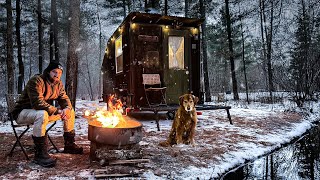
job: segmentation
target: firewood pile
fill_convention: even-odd
[[[143,154],[141,149],[139,145],[136,145],[124,148],[118,148],[107,146],[101,147],[95,150],[96,157],[99,161],[100,165],[105,168],[95,170],[94,175],[95,173],[95,178],[105,178],[128,177],[139,177],[143,173],[144,169],[144,164],[150,162],[149,159],[143,159]]]
[[[100,165],[104,166],[105,165],[110,164],[109,161],[116,160],[123,160],[136,159],[140,159],[142,158],[142,154],[141,149],[125,150],[126,149],[116,150],[112,150],[98,149],[96,152],[96,156],[99,160],[100,158]]]
[[[108,161],[107,167],[106,165],[104,168],[105,169],[96,169],[94,172],[95,178],[107,178],[126,177],[139,177],[144,171],[144,165],[145,163],[149,163],[149,159],[132,159],[128,160],[114,160]]]

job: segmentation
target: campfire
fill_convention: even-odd
[[[122,103],[119,99],[115,99],[114,95],[110,96],[107,107],[98,108],[95,110],[85,110],[84,116],[88,121],[88,138],[90,141],[90,159],[111,159],[108,157],[101,157],[101,154],[108,154],[108,156],[115,153],[114,150],[121,150],[126,149],[126,151],[131,148],[136,146],[136,144],[140,142],[142,138],[142,124],[139,122],[123,114]]]
[[[98,109],[92,111],[88,110],[85,111],[84,116],[88,121],[89,124],[94,126],[103,127],[113,128],[117,126],[121,127],[125,127],[127,123],[122,114],[123,112],[122,105],[123,105],[120,99],[115,100],[114,95],[113,95],[109,98],[108,105],[109,106],[104,106],[101,108],[96,108]]]

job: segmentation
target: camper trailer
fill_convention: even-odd
[[[199,19],[169,16],[155,14],[131,12],[124,20],[110,38],[107,43],[101,70],[103,75],[103,99],[106,103],[110,96],[114,95],[122,100],[125,105],[136,108],[143,107],[149,107],[154,104],[179,104],[179,96],[190,92],[202,100],[202,93],[200,81],[201,74],[200,69],[200,26],[204,20]]]

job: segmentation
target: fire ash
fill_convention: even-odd
[[[87,120],[88,118],[89,124],[91,124],[97,126],[112,128],[116,127],[119,123],[125,121],[122,114],[123,111],[122,106],[123,105],[120,99],[115,100],[114,97],[114,95],[112,95],[109,99],[108,104],[108,106],[109,107],[105,106],[101,108],[96,108],[98,109],[93,111],[87,110],[85,111],[84,116]]]

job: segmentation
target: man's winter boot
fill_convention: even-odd
[[[64,132],[64,143],[65,141],[64,151],[63,151],[64,153],[75,154],[82,154],[83,152],[83,148],[78,146],[74,143],[75,141],[75,131],[73,130],[69,132]]]
[[[55,158],[50,157],[47,150],[48,147],[47,136],[38,137],[32,136],[35,146],[35,150],[34,163],[35,163],[44,167],[54,167],[56,164],[57,159]]]

